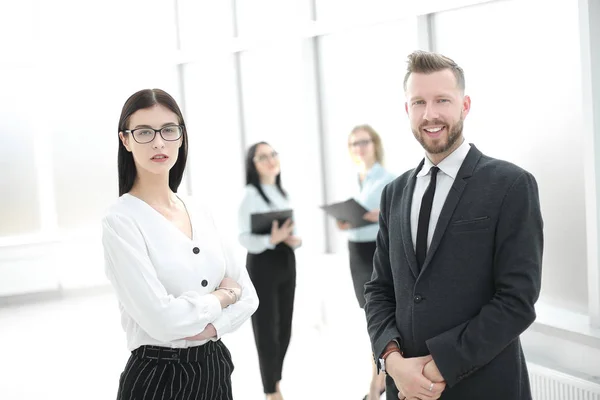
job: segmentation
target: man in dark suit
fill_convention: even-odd
[[[527,368],[518,336],[535,320],[534,306],[540,291],[543,242],[543,223],[540,211],[537,183],[531,174],[513,164],[488,157],[463,139],[463,122],[469,112],[471,101],[464,93],[465,83],[463,70],[452,60],[439,54],[419,51],[410,55],[404,85],[407,111],[414,136],[425,149],[426,157],[416,169],[406,172],[386,187],[381,198],[379,229],[372,279],[365,286],[366,305],[365,310],[375,358],[387,374],[387,399],[502,400],[530,400],[531,396]]]

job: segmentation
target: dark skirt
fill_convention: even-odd
[[[203,345],[187,348],[171,348],[156,346],[142,346],[133,351],[120,378],[117,400],[232,400],[231,374],[234,368],[229,351],[219,339],[215,342],[210,341]]]
[[[365,302],[364,291],[364,287],[367,282],[371,280],[371,276],[373,271],[373,259],[376,248],[376,242],[355,242],[349,241],[348,243],[350,267],[356,297],[361,308],[364,308]]]

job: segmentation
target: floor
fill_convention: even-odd
[[[0,342],[3,346],[0,368],[0,400],[42,399],[47,400],[103,400],[115,398],[119,375],[129,354],[126,349],[124,334],[121,330],[115,297],[109,287],[87,293],[69,294],[61,298],[34,303],[11,305],[0,308]],[[370,380],[370,349],[362,312],[357,306],[347,268],[330,268],[328,279],[334,279],[336,290],[316,288],[310,277],[315,275],[299,271],[292,342],[285,362],[281,387],[286,400],[327,399],[361,399],[366,393]],[[250,322],[248,321],[240,330],[223,338],[234,358],[235,368],[233,376],[234,398],[241,400],[264,400]]]

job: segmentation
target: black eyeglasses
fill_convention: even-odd
[[[273,159],[277,159],[279,154],[275,151],[274,151],[269,154],[262,154],[258,156],[257,155],[254,159],[255,162],[263,163],[272,158]]]
[[[156,133],[159,133],[163,140],[168,141],[176,141],[180,139],[182,135],[183,131],[183,125],[168,125],[158,130],[151,128],[140,128],[132,130],[125,130],[124,133],[131,133],[134,139],[137,143],[144,144],[152,142],[155,139]]]
[[[352,141],[349,145],[352,147],[364,147],[371,143],[373,141],[370,139],[366,139],[364,140],[360,140],[353,142]]]

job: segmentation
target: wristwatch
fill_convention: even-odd
[[[400,342],[398,339],[393,339],[385,348],[382,354],[379,359],[379,366],[381,371],[387,374],[386,369],[386,365],[385,367],[386,360],[389,355],[394,352],[398,352],[402,355],[401,347]]]

